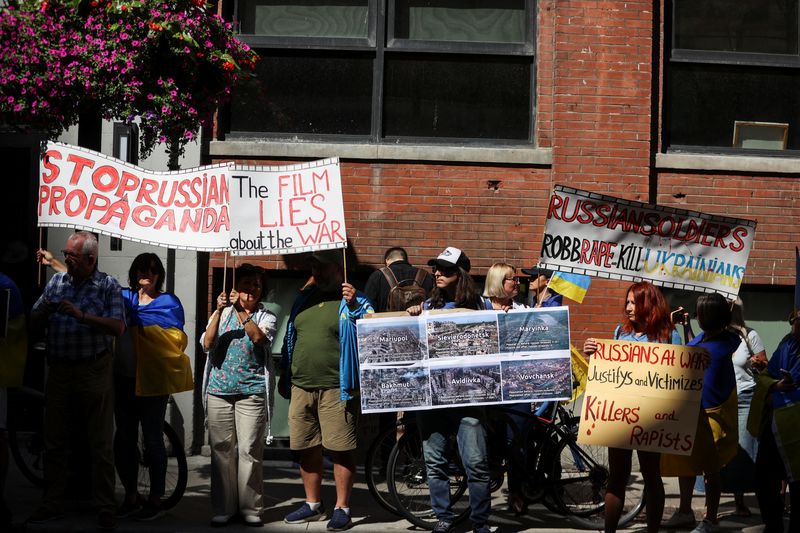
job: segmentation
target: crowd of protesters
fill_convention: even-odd
[[[429,309],[505,310],[562,305],[562,298],[547,287],[552,272],[535,268],[522,271],[530,276],[528,298],[521,298],[515,266],[497,262],[488,270],[483,295],[470,273],[471,262],[464,251],[450,246],[428,262],[433,277],[411,266],[402,247],[387,250],[385,272],[374,272],[364,294],[346,281],[342,251],[322,251],[311,254],[311,278],[293,303],[285,339],[275,339],[278,318],[261,304],[266,283],[264,270],[246,263],[237,267],[232,291],[219,293],[200,342],[207,355],[203,389],[211,451],[211,525],[223,527],[238,517],[247,525],[260,526],[265,505],[262,461],[264,443],[270,441],[274,383],[289,403],[290,448],[298,454],[305,501],[285,517],[285,523],[297,524],[329,518],[328,531],[343,531],[353,526],[349,502],[354,478],[359,410],[355,321],[397,303],[396,287],[413,278],[427,297],[409,302],[406,311],[415,316]],[[44,249],[36,258],[56,271],[30,312],[32,330],[46,332],[48,366],[45,401],[45,490],[41,505],[27,521],[40,524],[63,517],[71,428],[68,422],[76,409],[85,421],[91,455],[93,495],[99,529],[114,529],[118,518],[152,520],[161,517],[166,457],[161,433],[169,394],[194,388],[186,350],[183,309],[177,297],[162,291],[165,269],[156,254],[140,254],[131,266],[126,290],[113,277],[99,271],[97,241],[93,234],[81,231],[68,236],[62,264]],[[800,467],[800,439],[797,435],[800,370],[800,311],[796,305],[789,319],[791,330],[769,360],[759,335],[744,325],[741,301],[729,302],[718,293],[699,296],[695,315],[702,331],[695,336],[682,309],[671,313],[662,291],[646,281],[629,286],[613,338],[624,341],[687,344],[707,349],[711,362],[705,372],[696,442],[691,456],[673,456],[637,451],[646,490],[647,531],[654,532],[661,528],[694,527],[694,533],[717,532],[720,491],[735,492],[738,515],[750,514],[742,494],[755,491],[767,533],[783,532],[784,492],[788,484],[791,499],[790,532],[800,527],[800,488],[794,474]],[[480,406],[417,411],[436,533],[454,530],[445,444],[454,435],[467,477],[473,533],[490,532],[491,501],[485,412]],[[616,531],[631,470],[632,450],[608,448],[610,476],[605,493],[605,532]],[[320,499],[324,448],[332,459],[337,501],[329,515]],[[137,493],[136,441],[140,425],[150,468],[150,494]],[[680,476],[681,504],[675,514],[662,523],[664,500],[663,476]],[[691,508],[692,486],[696,475],[704,475],[706,511],[698,524]],[[509,472],[509,509],[519,514],[528,509],[519,481]],[[114,499],[115,467],[126,493],[120,506]],[[5,437],[5,389],[0,387],[0,437]],[[272,367],[271,346],[282,341],[282,359],[278,369]],[[598,349],[598,339],[588,338],[582,349],[589,358]],[[535,412],[542,405],[518,404],[520,411]],[[398,298],[414,297],[414,286]],[[2,506],[0,514],[10,522],[10,512]],[[684,325],[684,339],[675,329]]]

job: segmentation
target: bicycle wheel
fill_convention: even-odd
[[[165,492],[162,498],[161,505],[164,510],[169,509],[175,506],[183,496],[188,480],[188,468],[184,449],[182,443],[174,429],[167,422],[163,424],[163,436],[167,454],[167,470],[165,478]],[[138,450],[139,466],[138,489],[139,493],[145,496],[149,494],[150,482],[149,465],[145,455],[141,430],[139,434]]]
[[[609,475],[607,448],[603,446],[577,444],[574,435],[561,439],[555,455],[551,477],[553,497],[561,509],[573,523],[580,527],[588,529],[603,529],[605,516],[604,501]],[[637,453],[633,453],[631,473],[626,488],[625,504],[617,527],[625,527],[643,510],[645,499],[644,483],[640,472]]]
[[[43,486],[44,482],[43,473],[43,455],[44,447],[42,431],[28,430],[8,429],[8,442],[10,451],[20,472],[32,483],[37,486]]]
[[[432,530],[436,524],[437,519],[431,507],[426,471],[422,451],[422,443],[418,431],[407,431],[392,449],[387,467],[388,487],[395,507],[403,517],[414,525],[423,529]],[[468,498],[464,497],[467,487],[466,476],[460,471],[455,471],[451,479],[450,487],[452,508],[454,515],[454,524],[466,520],[470,510]]]
[[[382,507],[394,515],[402,516],[393,503],[389,489],[387,471],[388,458],[398,439],[397,434],[398,427],[389,427],[378,435],[372,442],[366,456],[364,470],[367,487],[374,500]],[[404,421],[405,431],[416,431],[416,427],[412,424]]]

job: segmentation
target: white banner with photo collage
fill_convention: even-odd
[[[567,306],[507,311],[434,312],[415,317],[368,318],[357,321],[358,352],[360,366],[361,408],[364,413],[437,408],[569,399],[572,393],[570,349],[569,314]]]

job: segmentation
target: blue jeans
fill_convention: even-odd
[[[432,508],[438,520],[452,522],[454,518],[450,502],[450,488],[448,468],[449,460],[446,453],[448,437],[455,433],[459,452],[467,476],[471,513],[470,517],[475,528],[487,524],[491,509],[490,476],[486,442],[487,436],[482,420],[482,410],[470,408],[446,409],[418,412],[418,421],[423,441],[423,451],[426,467]]]

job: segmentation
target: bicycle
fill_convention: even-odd
[[[541,419],[531,413],[522,413],[500,406],[491,406],[492,418],[501,420],[512,429],[513,438],[506,448],[490,445],[489,450],[493,488],[497,489],[502,481],[502,472],[509,467],[523,473],[523,493],[531,503],[541,502],[549,509],[565,516],[578,526],[593,529],[602,528],[604,519],[604,497],[608,474],[606,447],[577,445],[578,417],[557,404],[550,419]],[[431,510],[419,431],[411,431],[407,423],[406,430],[391,452],[387,469],[387,483],[393,505],[400,514],[415,526],[431,530],[437,521]],[[456,446],[451,446],[452,464],[451,500],[456,521],[464,520],[469,514],[468,504],[461,498],[466,490],[466,479],[457,456]],[[633,470],[626,501],[634,503],[624,510],[619,526],[629,524],[641,511],[644,505],[644,494],[642,481]],[[509,415],[520,415],[530,422],[528,431],[521,432]],[[515,459],[513,465],[498,459],[498,453]],[[498,464],[501,468],[498,476]]]
[[[9,448],[19,470],[35,486],[44,486],[44,393],[35,389],[23,387],[9,390],[9,409],[8,432]],[[178,503],[184,494],[188,480],[188,466],[182,442],[175,430],[165,420],[163,430],[168,459],[165,492],[161,504],[164,509],[170,509]],[[149,491],[149,471],[143,450],[142,435],[140,430],[138,443],[139,477],[139,492],[146,495]],[[168,401],[174,404],[174,399],[170,397]]]

